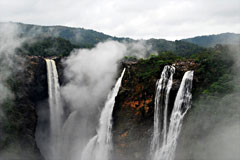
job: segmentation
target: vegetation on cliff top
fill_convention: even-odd
[[[151,39],[146,41],[146,43],[152,47],[152,51],[163,52],[171,52],[179,56],[185,57],[187,56],[191,56],[191,55],[203,52],[205,49],[195,44],[179,40],[173,41],[175,42],[165,40],[163,39]]]
[[[237,45],[239,42],[240,38],[240,34],[230,33],[224,33],[220,34],[214,35],[201,36],[185,39],[181,39],[184,41],[198,45],[204,47],[213,47],[218,44],[227,45]]]
[[[203,97],[207,99],[210,98],[218,97],[225,94],[229,93],[233,91],[234,84],[230,83],[233,79],[234,74],[236,74],[233,69],[234,61],[234,57],[233,59],[235,53],[231,50],[231,46],[226,46],[218,45],[214,48],[211,48],[206,51],[199,54],[197,54],[190,56],[201,65],[198,68],[195,72],[196,75],[199,76],[201,82],[197,87],[196,93],[201,93]]]
[[[76,45],[65,39],[61,38],[41,36],[40,37],[36,37],[31,39],[31,41],[26,41],[21,47],[17,49],[18,54],[22,55],[39,56],[47,57],[56,56],[68,56],[73,49],[80,48],[92,48],[95,46],[86,44],[80,44]],[[151,52],[159,52],[164,53],[162,52],[172,53],[178,56],[186,57],[198,53],[200,53],[205,50],[205,49],[194,44],[182,41],[177,41],[173,42],[164,40],[151,39],[146,41],[146,45],[152,46],[151,49],[147,55]]]
[[[179,61],[188,61],[190,60],[200,65],[195,69],[195,74],[198,79],[199,83],[197,83],[196,90],[194,90],[195,97],[201,96],[207,99],[215,96],[218,97],[224,94],[229,93],[233,91],[233,85],[234,84],[230,83],[233,79],[234,74],[236,74],[233,69],[234,60],[233,57],[234,53],[232,51],[230,46],[217,45],[215,48],[210,48],[198,53],[192,55],[187,57],[178,56],[172,52],[159,52],[158,55],[152,55],[146,59],[141,59],[136,63],[136,67],[140,69],[136,75],[138,78],[143,80],[151,78],[153,76],[160,75],[160,66],[168,65],[176,63]],[[132,61],[136,61],[135,57],[125,57],[126,60]]]
[[[235,90],[240,88],[239,83],[232,83],[239,79],[235,79],[237,72],[233,69],[234,61],[233,56],[238,52],[233,52],[230,46],[217,45],[214,48],[204,49],[198,46],[179,41],[177,41],[178,47],[170,46],[173,50],[169,50],[169,48],[164,48],[164,46],[160,46],[156,43],[156,48],[161,48],[157,55],[151,55],[149,58],[136,60],[135,57],[125,57],[125,60],[130,61],[134,61],[133,66],[135,69],[131,70],[136,81],[137,78],[139,85],[144,87],[147,90],[142,90],[147,94],[149,88],[154,88],[154,86],[149,86],[149,80],[155,80],[161,73],[161,69],[164,65],[173,64],[182,61],[193,61],[199,65],[195,71],[195,84],[193,92],[193,110],[191,111],[196,118],[198,113],[214,113],[211,115],[212,120],[208,127],[208,129],[219,119],[219,117],[214,115],[227,111],[222,108],[218,109],[215,106],[220,106],[217,100],[221,97],[228,95],[230,95],[223,103],[227,105],[229,101],[236,101],[236,96],[232,96],[232,94]],[[17,141],[22,133],[22,127],[23,123],[26,123],[26,117],[21,107],[17,107],[18,96],[13,101],[7,98],[1,106],[6,116],[0,123],[0,133],[2,132],[0,139],[0,150],[13,142]],[[31,43],[25,43],[22,47],[17,50],[18,54],[23,55],[33,55],[46,57],[53,56],[68,56],[71,51],[75,48],[90,48],[93,46],[75,45],[71,44],[69,41],[61,38],[43,37],[38,37]],[[20,95],[19,87],[20,85],[17,78],[13,75],[11,76],[7,83],[12,92],[16,95]],[[207,129],[202,127],[202,123],[196,123],[200,132],[204,133]],[[226,113],[231,114],[233,109]],[[214,107],[209,106],[210,103]],[[27,134],[24,138],[27,139]]]
[[[76,48],[86,48],[89,46],[80,46],[74,45],[69,41],[62,38],[46,37],[36,37],[31,40],[31,42],[27,41],[21,47],[17,49],[17,53],[21,55],[41,56],[43,57],[60,56],[68,56],[73,49]]]
[[[26,43],[20,48],[18,50],[20,54],[25,55],[31,55],[48,57],[51,56],[68,56],[74,48],[92,48],[98,44],[99,42],[103,42],[108,40],[112,40],[122,42],[126,42],[137,43],[140,41],[142,41],[149,46],[151,46],[150,54],[152,51],[165,52],[172,52],[179,56],[189,56],[193,54],[202,52],[205,49],[195,44],[183,41],[182,40],[170,41],[162,39],[135,40],[128,38],[123,38],[115,37],[91,30],[87,30],[82,28],[73,28],[61,26],[45,26],[31,25],[19,23],[16,23],[19,29],[20,36],[27,39]]]
[[[218,45],[214,48],[210,49],[206,52],[193,56],[194,59],[199,62],[200,66],[195,72],[195,77],[198,77],[199,82],[194,84],[195,88],[193,92],[193,101],[192,108],[187,115],[184,123],[182,132],[178,147],[179,151],[177,155],[179,159],[200,159],[205,156],[205,159],[211,159],[211,155],[214,149],[208,147],[213,145],[224,152],[224,146],[219,145],[225,140],[224,135],[230,138],[231,134],[227,133],[226,134],[222,133],[228,131],[227,127],[234,127],[239,120],[239,109],[240,99],[239,101],[240,88],[239,67],[238,63],[239,51],[237,46],[226,46]],[[200,149],[202,153],[199,153]]]

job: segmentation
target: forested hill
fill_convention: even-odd
[[[151,46],[149,52],[149,56],[153,52],[172,52],[180,56],[188,56],[202,51],[204,49],[192,43],[181,41],[170,41],[163,39],[136,40],[129,38],[123,38],[115,37],[99,32],[93,30],[89,30],[81,28],[75,28],[60,26],[43,26],[10,22],[18,25],[20,31],[20,35],[24,37],[30,37],[34,39],[33,41],[24,43],[24,45],[18,51],[22,54],[32,55],[49,56],[66,56],[75,48],[90,48],[94,47],[97,43],[105,41],[110,39],[112,40],[128,42],[140,42],[149,46]],[[0,28],[1,26],[5,23],[0,23]]]
[[[120,37],[116,37],[99,32],[92,30],[81,28],[77,28],[62,26],[44,26],[20,23],[10,22],[18,25],[22,36],[31,37],[46,36],[58,38],[62,38],[69,41],[73,44],[86,48],[90,48],[97,44],[97,43],[105,41],[109,39],[120,41],[134,42],[139,41],[127,37],[125,38]],[[153,39],[145,40],[148,44],[152,44],[154,49],[162,51],[173,51],[179,48],[179,44],[183,45],[183,48],[190,48],[195,50],[197,47],[196,45],[203,47],[213,47],[217,44],[239,44],[240,40],[240,34],[230,33],[221,33],[223,34],[211,35],[201,36],[185,39],[178,41],[169,41],[162,39]],[[6,23],[0,22],[0,27]],[[187,41],[189,43],[183,43]],[[191,44],[196,44],[194,45]]]
[[[179,40],[173,41],[169,41],[162,39],[148,39],[150,40],[146,40],[146,44],[150,45],[153,53],[154,51],[161,52],[171,52],[179,56],[190,56],[194,54],[199,53],[205,50],[205,48],[198,46],[198,45],[183,41],[177,41]]]
[[[99,32],[82,28],[77,28],[61,26],[44,26],[28,24],[9,22],[12,23],[17,24],[22,35],[23,36],[28,37],[32,37],[43,36],[43,35],[51,37],[58,37],[63,38],[67,40],[76,45],[84,45],[90,47],[91,47],[100,42],[105,41],[108,39],[111,39],[119,41],[126,40],[124,41],[132,40],[128,38],[121,38],[115,37]],[[0,25],[3,24],[5,23],[0,23]]]
[[[149,46],[151,46],[148,54],[150,55],[153,52],[171,52],[179,56],[190,56],[197,53],[200,53],[205,50],[204,47],[213,47],[217,44],[239,44],[240,34],[225,33],[225,34],[205,36],[187,39],[176,41],[170,41],[163,39],[136,40],[129,38],[124,38],[114,37],[97,31],[80,28],[76,28],[61,26],[44,26],[27,24],[10,22],[18,25],[20,31],[20,35],[24,37],[30,37],[35,40],[32,42],[26,42],[23,47],[19,51],[23,54],[31,55],[52,56],[67,56],[75,48],[90,48],[94,47],[97,43],[106,41],[110,39],[122,42],[138,42],[140,41]],[[4,23],[0,23],[0,28]]]
[[[204,47],[213,47],[217,44],[227,44],[225,45],[231,44],[235,45],[240,43],[240,34],[230,33],[223,33],[221,34],[213,35],[199,36],[191,38],[186,39],[182,39],[182,41],[184,41],[198,45]]]

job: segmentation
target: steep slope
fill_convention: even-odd
[[[14,95],[14,100],[8,100],[3,104],[1,106],[5,115],[6,115],[0,122],[0,142],[1,158],[5,159],[24,160],[41,160],[43,159],[36,144],[35,137],[35,133],[37,122],[37,113],[36,108],[39,102],[44,100],[48,97],[47,88],[46,65],[44,59],[37,57],[31,57],[27,56],[21,63],[19,67],[24,68],[21,72],[12,75],[8,82],[12,91]]]
[[[198,45],[183,41],[169,41],[162,39],[148,39],[150,40],[146,40],[146,44],[150,45],[153,53],[154,51],[163,52],[172,52],[179,56],[189,56],[193,54],[199,53],[205,50],[204,49],[204,48],[198,46]]]
[[[17,49],[17,53],[21,55],[40,56],[44,57],[59,56],[68,56],[72,50],[76,48],[84,47],[86,46],[80,46],[74,45],[69,41],[62,38],[56,37],[34,37],[36,38],[32,38],[31,41],[26,41],[21,47]]]
[[[126,70],[118,96],[116,97],[116,101],[113,116],[113,128],[114,160],[145,160],[149,153],[150,144],[152,136],[153,128],[154,101],[156,80],[160,78],[161,72],[163,68],[167,63],[159,63],[158,58],[152,58],[148,60],[140,61],[136,63],[127,62],[122,65],[126,68]],[[176,72],[173,78],[173,87],[170,93],[169,106],[170,104],[169,111],[172,110],[175,97],[179,87],[182,77],[185,71],[190,70],[195,70],[199,65],[193,61],[189,60],[190,61],[183,61],[171,62],[175,64]],[[194,85],[197,81],[197,75],[194,80]]]
[[[186,39],[182,39],[182,41],[188,42],[191,43],[204,47],[213,47],[217,44],[231,44],[235,45],[240,43],[240,34],[230,33],[223,33],[221,34],[213,35],[199,36],[191,38]]]
[[[42,35],[53,37],[60,37],[70,41],[71,43],[82,46],[91,47],[100,42],[105,41],[109,39],[120,41],[126,40],[127,41],[132,40],[128,38],[123,38],[113,37],[100,32],[95,31],[82,28],[77,28],[61,26],[44,26],[28,24],[18,23],[10,22],[18,25],[21,35],[27,37],[36,37]],[[0,25],[1,27],[1,22]]]
[[[140,42],[147,45],[150,49],[148,55],[154,52],[172,52],[180,56],[188,56],[193,54],[198,53],[204,50],[203,48],[191,43],[182,41],[169,41],[162,39],[137,40],[129,38],[125,38],[115,37],[99,32],[93,30],[89,30],[81,28],[76,28],[61,26],[44,26],[34,25],[19,23],[12,23],[18,25],[21,35],[21,36],[34,38],[29,45],[27,42],[22,49],[25,54],[31,55],[52,56],[50,55],[60,56],[64,56],[68,55],[70,51],[74,48],[90,48],[94,47],[97,43],[102,42],[108,40],[114,40],[122,42]],[[0,26],[4,23],[0,23]]]

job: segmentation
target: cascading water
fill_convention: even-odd
[[[175,152],[177,144],[177,140],[181,130],[182,124],[183,119],[188,110],[191,106],[191,102],[192,94],[191,94],[193,75],[193,71],[187,71],[184,75],[179,89],[176,97],[173,109],[171,114],[169,127],[167,127],[167,107],[168,109],[166,102],[168,102],[168,96],[169,92],[165,92],[168,93],[165,97],[165,110],[163,115],[158,114],[160,105],[158,106],[159,103],[156,103],[156,102],[160,101],[155,99],[155,113],[156,112],[154,116],[159,116],[155,119],[155,117],[154,118],[154,133],[151,149],[151,160],[173,160],[175,157]],[[157,85],[161,89],[157,89],[156,98],[160,99],[159,98],[159,94],[163,91],[161,91],[164,87],[164,83],[160,84],[158,81]],[[164,122],[162,127],[157,123],[161,123],[159,121],[155,123],[155,120],[160,120],[159,117],[161,117],[162,115],[165,122]],[[161,77],[160,81],[164,82],[164,77],[166,70],[164,70]],[[161,141],[162,139],[162,143],[160,143]],[[156,127],[159,126],[159,128]]]
[[[181,130],[183,119],[188,110],[191,106],[191,102],[192,96],[191,91],[192,89],[193,71],[187,71],[184,75],[178,92],[176,97],[173,110],[171,115],[169,127],[168,131],[167,140],[163,145],[160,152],[161,154],[161,160],[173,160],[175,157],[175,152],[177,144],[177,140]]]
[[[61,136],[59,140],[60,140],[61,148],[61,154],[60,152],[61,156],[61,160],[66,160],[71,158],[69,157],[71,157],[69,153],[72,148],[71,147],[72,145],[71,140],[72,136],[71,132],[73,132],[73,129],[71,129],[75,127],[75,125],[74,124],[76,120],[77,115],[78,117],[78,112],[76,111],[74,111],[70,113],[68,117],[63,124],[61,131]]]
[[[50,160],[58,160],[60,159],[59,154],[61,145],[60,144],[60,137],[62,125],[63,109],[61,102],[60,93],[60,87],[59,83],[57,70],[56,65],[54,60],[49,59],[45,59],[46,61],[47,67],[48,87],[49,102],[50,114],[50,142],[51,150],[50,157],[46,157]]]
[[[109,155],[112,148],[112,114],[115,102],[115,97],[117,96],[119,89],[120,88],[122,79],[125,72],[125,68],[121,74],[120,78],[117,81],[114,87],[110,93],[108,95],[107,100],[101,114],[99,122],[99,128],[97,132],[97,135],[92,138],[88,143],[82,153],[81,160],[107,160],[109,159]]]
[[[175,68],[172,66],[167,66],[169,65],[165,66],[162,72],[160,80],[157,81],[156,86],[156,90],[154,112],[154,129],[153,138],[151,143],[150,154],[152,160],[156,160],[159,155],[158,156],[158,151],[160,148],[162,143],[166,143],[165,142],[167,138],[167,125],[168,105],[169,95],[172,85],[173,74],[175,73]],[[159,119],[162,118],[161,120]]]

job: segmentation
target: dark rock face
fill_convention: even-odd
[[[153,130],[154,103],[156,82],[160,77],[164,65],[159,65],[157,72],[152,73],[150,77],[145,80],[137,75],[142,72],[142,68],[146,67],[145,64],[140,64],[136,62],[132,63],[126,62],[122,66],[126,68],[126,71],[122,81],[122,85],[117,96],[113,114],[113,136],[114,160],[143,160],[147,159]],[[15,100],[15,107],[17,108],[17,112],[22,119],[20,124],[20,128],[17,132],[19,144],[22,150],[19,154],[17,160],[43,160],[35,139],[36,126],[38,122],[37,111],[36,107],[43,101],[47,101],[48,95],[47,74],[46,63],[43,58],[34,56],[27,56],[22,64],[22,68],[24,68],[21,72],[17,74],[18,87],[14,93],[16,95]],[[191,61],[187,61],[183,62],[175,62],[176,72],[173,78],[174,80],[172,89],[170,93],[169,110],[169,115],[171,112],[177,92],[184,72],[188,70],[194,70],[198,65]],[[58,70],[60,84],[66,83],[64,79],[64,74],[63,72],[64,68],[60,58],[56,58],[55,60]],[[198,79],[195,75],[193,84],[198,83]],[[43,106],[39,106],[48,109],[47,105]]]
[[[62,61],[64,60],[64,59],[60,57],[56,57],[55,59],[54,57],[54,60],[56,64],[58,74],[60,86],[64,85],[65,83],[66,85],[66,79],[64,77],[64,67],[65,67]]]
[[[25,80],[25,82],[26,92],[28,93],[30,100],[36,103],[45,99],[48,98],[48,93],[47,74],[46,63],[44,59],[41,57],[36,57],[32,56],[34,57],[27,57],[27,61],[26,63],[27,67],[25,70],[25,76],[27,77],[23,78],[29,81],[28,82],[27,84]]]
[[[26,140],[25,138],[21,139],[23,145],[28,145],[31,151],[31,147],[34,156],[32,160],[36,159],[37,160],[43,160],[36,143],[35,137],[35,133],[37,124],[37,116],[36,107],[38,103],[48,98],[47,78],[46,65],[45,61],[43,58],[39,57],[26,57],[25,68],[22,75],[20,76],[24,76],[21,78],[23,86],[19,86],[21,87],[21,94],[22,96],[16,99],[17,102],[19,106],[25,114],[24,117],[24,123],[22,127],[23,129],[21,135],[26,135]]]
[[[21,72],[17,73],[15,79],[16,86],[13,92],[15,96],[14,103],[14,108],[15,113],[11,113],[11,115],[6,116],[14,116],[19,117],[17,124],[19,125],[18,129],[14,132],[17,132],[16,136],[16,141],[12,142],[9,142],[13,145],[20,146],[20,149],[17,149],[16,153],[10,153],[12,157],[12,154],[18,160],[43,160],[43,159],[37,146],[35,139],[35,134],[37,123],[37,116],[36,107],[39,102],[48,98],[47,78],[46,69],[46,64],[44,59],[40,57],[32,56],[26,56],[21,63],[22,68]]]
[[[116,100],[113,115],[113,142],[114,146],[113,157],[114,160],[146,160],[148,156],[153,130],[154,104],[156,81],[160,78],[164,65],[160,65],[158,72],[152,74],[150,78],[146,79],[141,79],[136,75],[141,72],[141,68],[146,66],[135,63],[124,63],[123,66],[126,67],[126,71],[122,81],[122,85],[116,98]],[[176,62],[175,65],[176,71],[173,77],[173,85],[170,93],[169,106],[169,115],[173,107],[175,98],[183,76],[185,71],[190,70],[194,70],[198,65],[191,61],[184,62]]]

